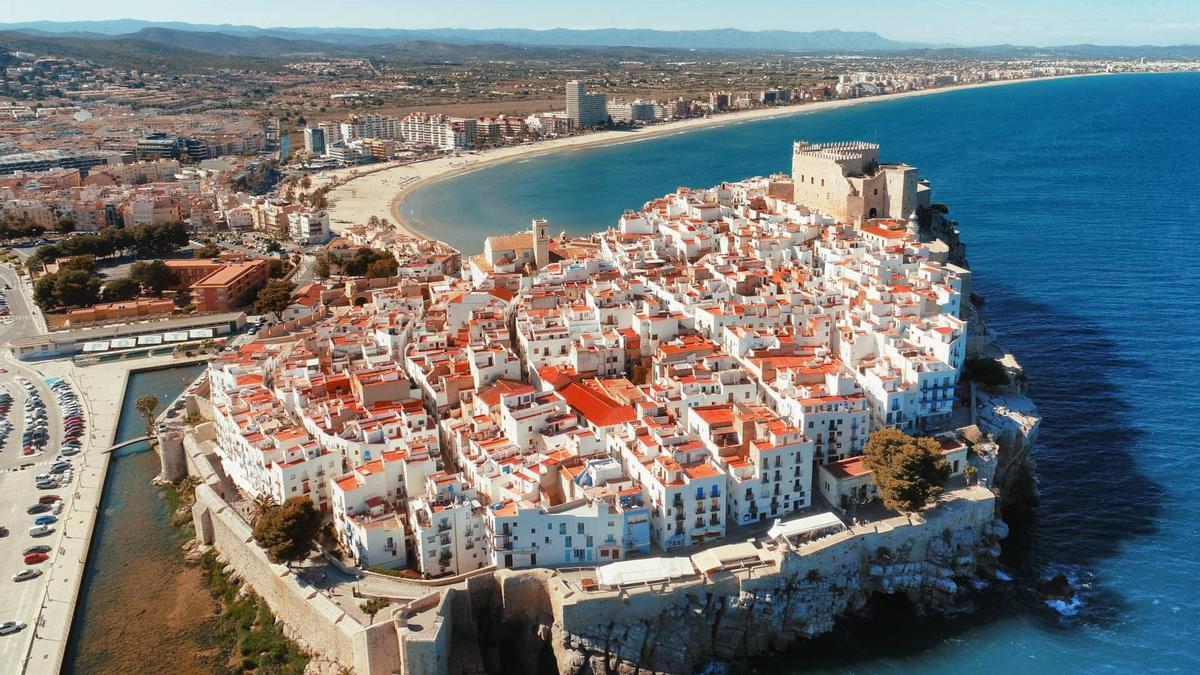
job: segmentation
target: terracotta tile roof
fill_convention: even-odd
[[[590,422],[601,427],[613,426],[635,420],[638,416],[632,406],[621,404],[610,397],[590,387],[577,383],[571,383],[560,392],[568,404]]]

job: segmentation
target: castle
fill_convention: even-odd
[[[930,186],[917,178],[917,168],[904,164],[879,164],[879,144],[863,142],[843,142],[822,144],[797,141],[793,147],[792,179],[794,183],[793,202],[810,206],[831,216],[840,221],[860,225],[867,219],[880,218],[909,219],[918,208],[928,208],[930,203]]]

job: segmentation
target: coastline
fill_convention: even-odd
[[[331,229],[337,234],[345,227],[366,222],[373,215],[391,223],[404,233],[416,238],[432,239],[416,225],[403,217],[401,207],[412,191],[418,187],[495,164],[553,153],[634,142],[728,125],[839,109],[851,106],[959,91],[1041,81],[1118,74],[1105,72],[993,81],[910,91],[866,97],[734,112],[709,117],[693,118],[646,127],[633,131],[611,130],[499,148],[455,157],[446,157],[400,165],[393,165],[362,172],[355,168],[331,173],[334,177],[353,176],[328,192]],[[385,213],[378,205],[386,200],[388,207]]]

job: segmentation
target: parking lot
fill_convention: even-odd
[[[87,431],[83,404],[64,381],[46,376],[5,353],[0,356],[0,525],[6,533],[0,539],[0,626],[9,621],[28,625],[12,634],[0,635],[0,672],[19,672],[27,655],[49,580],[49,569],[63,548],[63,519],[75,494],[81,456],[77,454]],[[5,295],[0,307],[0,343],[21,335],[40,333],[39,324],[15,275],[7,268],[0,268],[0,287]],[[27,559],[24,553],[32,547],[46,547]],[[13,578],[27,570],[27,579],[18,582]]]

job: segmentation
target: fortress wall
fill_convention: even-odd
[[[784,648],[797,640],[829,631],[837,617],[860,608],[873,593],[905,593],[916,603],[935,605],[952,601],[959,589],[956,580],[974,580],[999,550],[993,543],[1003,528],[994,524],[995,498],[983,487],[958,491],[965,495],[924,514],[925,522],[896,517],[878,526],[830,537],[799,550],[763,551],[763,558],[774,558],[778,564],[615,591],[582,592],[546,571],[498,571],[506,620],[551,623],[552,643],[560,673],[610,672],[615,663],[625,671],[688,672],[715,658],[735,661]],[[552,621],[546,620],[541,597],[549,599]]]
[[[301,581],[285,566],[271,563],[263,551],[253,543],[250,527],[221,499],[211,485],[203,484],[196,488],[196,502],[193,508],[193,517],[202,539],[211,537],[211,543],[234,570],[260,596],[267,601],[277,618],[287,626],[289,635],[308,650],[343,666],[351,667],[356,663],[355,636],[363,627],[329,599]],[[362,644],[372,644],[370,638],[357,640]]]

